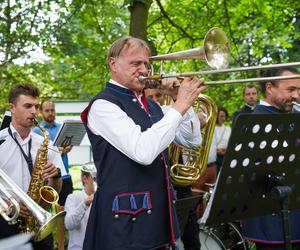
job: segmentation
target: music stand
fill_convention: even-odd
[[[181,235],[183,234],[185,227],[187,223],[189,214],[191,210],[196,210],[196,207],[200,199],[200,198],[204,197],[201,195],[196,195],[198,196],[193,196],[176,200],[175,207],[178,220],[181,233]]]
[[[217,225],[238,220],[275,213],[281,210],[283,217],[284,237],[287,249],[291,249],[291,238],[288,213],[287,209],[291,210],[300,208],[300,186],[299,182],[300,172],[300,114],[242,114],[238,118],[233,128],[224,160],[223,165],[217,180],[216,185],[200,223],[207,225]]]

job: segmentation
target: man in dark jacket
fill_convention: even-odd
[[[108,54],[108,64],[111,75],[111,79],[104,89],[94,97],[82,115],[93,150],[93,157],[97,170],[97,182],[99,188],[95,194],[86,231],[83,250],[135,250],[166,249],[166,245],[174,244],[179,235],[174,207],[174,199],[170,182],[168,164],[168,159],[166,150],[169,144],[178,139],[177,143],[182,144],[195,133],[200,132],[200,124],[196,119],[192,127],[190,122],[187,123],[192,133],[178,133],[177,129],[183,124],[191,106],[205,86],[198,87],[202,81],[196,78],[188,78],[183,81],[178,89],[170,88],[170,95],[175,102],[165,114],[155,102],[146,99],[143,93],[145,82],[139,80],[141,76],[148,76],[150,49],[144,41],[131,37],[123,37],[113,43]]]
[[[232,125],[234,124],[238,116],[239,115],[243,113],[251,113],[254,109],[256,105],[258,98],[258,93],[256,87],[253,85],[248,85],[243,88],[243,98],[245,102],[245,104],[243,108],[239,110],[238,110],[233,114],[232,121]]]
[[[284,235],[282,223],[282,218],[280,213],[270,215],[262,216],[249,219],[243,221],[243,226],[242,226],[244,238],[251,241],[255,242],[257,250],[285,250],[286,248],[284,244]],[[261,82],[262,91],[264,98],[254,109],[253,114],[282,113],[287,113],[291,111],[293,106],[292,102],[298,100],[299,100],[300,79],[290,79],[288,80],[282,80]],[[300,229],[299,225],[300,221],[300,210],[295,210],[289,213],[290,218],[291,236],[292,236],[293,250],[300,250]],[[267,70],[262,72],[262,77],[284,76],[288,76],[298,74],[297,68],[278,68]]]

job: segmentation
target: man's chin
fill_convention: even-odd
[[[283,110],[285,110],[287,112],[291,112],[293,107],[293,105],[292,104],[289,104],[285,105],[285,106]]]
[[[50,123],[54,122],[54,119],[49,120],[49,119],[46,120],[45,118],[45,122]]]

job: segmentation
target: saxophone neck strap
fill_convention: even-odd
[[[27,163],[30,174],[32,174],[33,168],[33,163],[31,155],[32,138],[31,137],[28,143],[28,155],[26,155],[24,151],[18,141],[13,135],[11,130],[9,126],[8,131],[10,135],[16,143],[20,149],[21,152]]]

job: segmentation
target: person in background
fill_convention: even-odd
[[[0,169],[4,171],[25,193],[30,189],[35,189],[30,185],[31,175],[34,172],[37,153],[45,138],[31,131],[34,125],[33,120],[38,116],[40,91],[37,87],[31,84],[16,84],[11,87],[8,96],[9,108],[12,115],[12,119],[9,127],[0,131]],[[51,151],[52,145],[49,143],[47,154],[48,162],[43,167],[41,178],[46,181],[48,185],[52,186],[59,193],[62,184],[61,175],[65,175],[65,169],[60,154],[56,153],[57,149]],[[21,233],[21,230],[18,224],[10,225],[0,216],[0,239]],[[32,243],[35,250],[49,250],[53,249],[53,241],[52,234],[41,241]],[[32,215],[26,206],[20,200],[20,218],[27,218]]]
[[[255,242],[256,246],[256,250],[286,250],[286,247],[284,243],[284,236],[281,213],[275,213],[273,214],[247,219],[242,222],[243,237],[247,240]],[[265,81],[260,83],[264,97],[254,109],[253,114],[279,114],[291,112],[293,105],[293,101],[299,100],[300,83],[300,79],[289,79],[287,80]],[[293,244],[293,250],[300,250],[300,229],[299,225],[300,221],[300,210],[289,211],[289,217],[291,233],[291,240]],[[262,71],[262,77],[287,76],[299,74],[297,69],[292,67],[287,67],[285,68],[279,68],[266,70]]]
[[[217,151],[217,162],[216,160],[218,172],[219,171],[222,165],[224,156],[227,148],[228,143],[231,133],[231,128],[225,125],[225,122],[228,118],[229,117],[227,109],[223,107],[218,107],[217,123],[216,124],[215,128],[215,132]]]
[[[114,250],[128,249],[133,250],[166,249],[175,244],[179,235],[178,224],[174,205],[175,199],[170,182],[167,149],[168,145],[174,141],[178,144],[196,147],[201,143],[200,125],[199,120],[195,118],[192,129],[189,112],[190,108],[198,96],[207,86],[200,86],[203,82],[197,78],[185,78],[178,89],[171,86],[164,86],[169,90],[168,95],[175,101],[165,115],[155,102],[145,98],[143,91],[147,84],[140,79],[149,75],[149,66],[150,49],[146,42],[137,38],[126,36],[115,41],[109,49],[107,61],[111,75],[111,79],[104,89],[92,99],[89,105],[82,113],[82,118],[92,145],[94,162],[97,168],[97,181],[99,188],[95,194],[86,231],[83,249]]]
[[[256,105],[258,98],[258,93],[257,88],[253,85],[248,85],[243,88],[243,97],[245,104],[243,108],[237,111],[233,114],[232,121],[232,125],[234,125],[238,115],[245,113],[252,113]]]
[[[81,192],[75,193],[68,195],[65,205],[66,216],[64,222],[66,228],[69,232],[68,250],[81,250],[83,246],[83,243],[91,205],[94,197],[94,194],[97,188],[96,181],[96,173],[97,171],[93,162],[85,164],[81,167],[81,178],[83,189]]]
[[[56,117],[55,110],[55,103],[49,100],[45,100],[41,103],[40,110],[43,120],[40,124],[40,126],[44,127],[49,133],[49,139],[53,142],[61,126],[61,124],[60,124],[55,121]],[[72,147],[70,144],[69,146],[63,147],[59,147],[59,151],[61,152],[61,157],[63,161],[66,172],[66,175],[63,175],[62,178],[63,182],[61,191],[59,194],[59,199],[58,203],[63,206],[65,203],[67,196],[73,192],[73,185],[71,176],[69,173],[69,165],[68,156],[67,154],[71,151]],[[36,133],[42,135],[42,134],[41,130],[37,127],[36,127],[32,130]]]
[[[164,95],[160,89],[152,89],[149,88],[145,89],[145,95],[146,97],[151,99],[155,102],[162,106],[163,104],[164,106]]]

